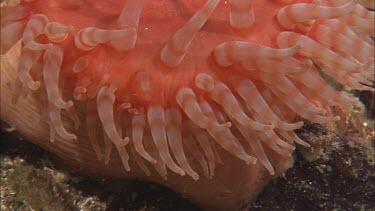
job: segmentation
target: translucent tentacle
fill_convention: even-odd
[[[284,49],[277,49],[259,45],[247,42],[239,41],[231,41],[218,45],[215,49],[213,54],[215,59],[216,63],[223,67],[227,67],[237,62],[239,62],[254,59],[281,59],[290,57],[294,55],[298,51],[300,47],[297,45]]]
[[[195,180],[199,180],[199,175],[193,170],[188,162],[188,161],[184,152],[183,146],[182,133],[182,120],[181,113],[177,109],[171,108],[166,110],[165,114],[166,122],[166,128],[168,139],[168,141],[175,158],[183,170]]]
[[[167,138],[166,133],[166,128],[165,130],[166,124],[164,110],[161,106],[153,106],[148,109],[148,111],[147,116],[152,136],[159,153],[160,156],[164,163],[173,171],[183,176],[186,173],[178,166],[177,166],[173,160],[169,151]]]

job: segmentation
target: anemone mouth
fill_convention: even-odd
[[[139,42],[145,43],[146,32],[141,33],[139,29],[143,19],[142,10],[149,5],[147,1],[128,0],[122,7],[113,30],[94,26],[70,25],[52,15],[39,13],[42,1],[21,1],[7,0],[2,7],[2,54],[22,38],[23,46],[18,65],[18,76],[14,84],[14,101],[29,94],[31,89],[46,109],[41,109],[50,123],[52,142],[56,133],[67,141],[80,140],[75,134],[65,129],[60,112],[67,112],[75,123],[77,129],[84,123],[92,146],[99,160],[109,163],[112,144],[116,146],[126,171],[130,171],[129,158],[133,159],[146,175],[150,173],[145,161],[153,165],[162,177],[166,179],[168,169],[180,175],[188,175],[197,180],[200,176],[191,166],[192,159],[200,163],[203,173],[208,177],[214,176],[215,166],[221,159],[215,148],[219,146],[248,164],[259,161],[272,176],[275,172],[262,147],[266,147],[283,156],[290,156],[294,149],[293,142],[309,147],[293,131],[301,127],[303,122],[292,122],[296,114],[315,123],[326,124],[340,119],[331,115],[330,106],[349,106],[357,100],[334,89],[321,77],[314,63],[333,79],[350,88],[373,91],[374,48],[372,39],[374,28],[374,13],[354,1],[344,0],[337,1],[329,0],[308,2],[270,1],[269,10],[264,11],[264,3],[248,0],[241,1],[233,0],[228,5],[218,0],[209,0],[196,7],[196,11],[180,26],[173,33],[159,48],[139,50]],[[230,27],[226,34],[233,34],[232,38],[226,35],[213,38],[212,33],[202,30],[206,23],[224,11],[231,14],[226,22]],[[64,11],[79,10],[83,5],[90,6],[85,0],[75,1],[55,1],[56,5]],[[85,118],[78,118],[76,104],[84,104]],[[97,135],[97,124],[103,132],[103,145]],[[152,54],[147,60],[139,54]],[[263,16],[268,18],[262,31]],[[261,38],[257,31],[265,32],[265,38]],[[200,50],[201,45],[213,47]],[[117,71],[122,65],[126,71]]]

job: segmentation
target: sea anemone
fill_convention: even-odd
[[[67,149],[70,144],[80,142],[88,137],[91,146],[85,145],[84,151],[95,151],[98,160],[109,164],[112,146],[116,147],[125,170],[139,168],[147,175],[151,174],[149,166],[153,166],[164,180],[170,175],[169,171],[198,180],[203,173],[207,178],[215,177],[216,164],[221,162],[222,149],[247,164],[253,165],[258,162],[273,176],[276,172],[269,158],[273,152],[287,160],[295,150],[294,142],[308,148],[309,144],[300,139],[294,131],[303,125],[303,121],[293,122],[297,115],[312,122],[325,124],[339,120],[331,111],[332,106],[349,107],[358,100],[333,88],[321,75],[324,74],[345,86],[361,90],[373,90],[374,49],[372,37],[374,33],[374,14],[355,0],[232,0],[228,1],[212,0],[187,1],[113,0],[102,1],[86,0],[8,0],[3,3],[1,21],[1,53],[5,53],[21,39],[22,49],[18,59],[16,80],[10,82],[14,90],[13,101],[15,106],[30,93],[38,102],[42,119],[48,122],[51,142],[55,141],[57,136],[65,140]],[[69,150],[63,151],[58,154],[64,157],[69,156]],[[201,169],[192,168],[195,161],[199,163]],[[66,113],[70,120],[62,118]],[[367,0],[364,5],[371,7]]]

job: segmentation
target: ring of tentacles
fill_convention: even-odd
[[[281,155],[290,156],[295,148],[293,142],[309,147],[294,131],[302,126],[304,122],[293,122],[296,115],[316,123],[325,124],[340,119],[332,114],[330,106],[351,106],[356,99],[331,87],[322,77],[319,69],[334,80],[350,88],[362,90],[372,90],[374,55],[373,39],[374,31],[374,14],[355,0],[231,0],[185,1],[109,0],[105,1],[81,0],[8,0],[3,3],[1,25],[2,55],[22,39],[22,52],[19,59],[17,79],[14,83],[14,102],[31,93],[37,97],[41,104],[41,116],[50,122],[51,142],[57,134],[67,141],[80,141],[73,131],[66,128],[67,121],[73,121],[76,129],[85,129],[99,160],[109,163],[112,145],[117,148],[126,171],[130,171],[129,158],[133,160],[147,174],[151,174],[146,164],[151,163],[164,179],[168,169],[181,175],[187,174],[195,179],[199,178],[198,170],[191,168],[191,162],[196,161],[201,165],[203,173],[209,177],[214,175],[215,163],[220,162],[219,147],[249,164],[259,162],[273,175],[274,171],[264,151],[264,146]],[[66,112],[72,120],[61,120],[62,112]],[[149,151],[159,152],[151,156]]]

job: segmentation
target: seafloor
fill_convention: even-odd
[[[243,210],[375,210],[375,174],[374,143],[375,131],[374,92],[356,92],[363,104],[355,106],[340,124],[334,125],[338,133],[332,132],[323,126],[308,123],[302,128],[297,131],[299,136],[313,146],[307,150],[298,147],[294,155],[296,159],[295,165],[282,176],[272,181],[262,192],[255,202],[250,202],[243,206]],[[62,160],[40,148],[23,140],[19,134],[3,123],[1,135],[1,210],[91,210],[199,210],[199,209],[180,195],[160,186],[140,181],[130,181],[108,180],[79,176],[69,171]],[[337,114],[343,111],[337,110]]]

